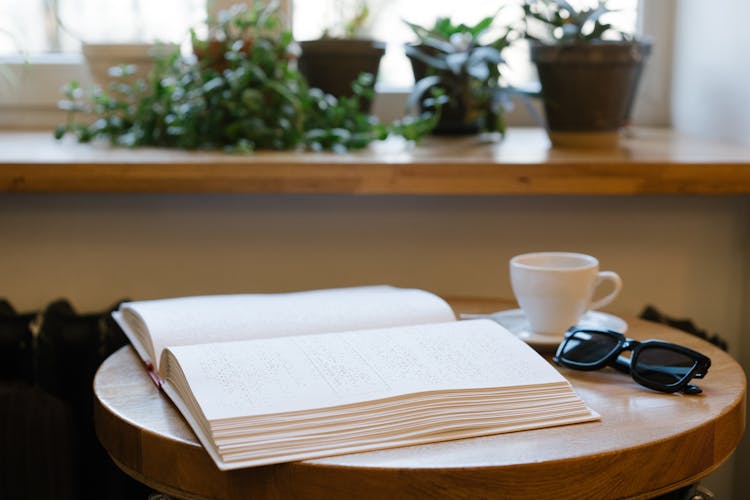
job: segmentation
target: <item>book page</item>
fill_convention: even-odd
[[[567,383],[559,373],[527,345],[496,323],[486,320],[466,321],[318,335],[301,336],[195,346],[170,347],[167,352],[178,362],[193,393],[208,420],[234,419],[246,416],[308,410],[356,403],[422,392]],[[163,373],[162,378],[170,379],[170,373]]]
[[[190,297],[126,303],[121,307],[122,317],[130,321],[144,324],[151,339],[149,349],[153,357],[150,361],[157,365],[163,348],[173,346],[332,332],[413,324],[453,321],[455,316],[449,305],[436,295],[421,290],[396,288],[388,286],[369,286],[288,293],[223,295]]]

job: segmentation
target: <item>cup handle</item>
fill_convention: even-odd
[[[595,285],[596,290],[600,285],[606,281],[611,281],[614,286],[614,290],[607,295],[596,301],[591,303],[588,309],[599,309],[607,305],[613,301],[619,293],[622,287],[622,281],[617,273],[610,271],[600,271],[598,275]]]

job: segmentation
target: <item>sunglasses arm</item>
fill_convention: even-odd
[[[622,373],[629,374],[631,373],[631,367],[630,358],[622,356],[619,356],[611,362],[611,366]]]

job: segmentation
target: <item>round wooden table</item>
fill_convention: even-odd
[[[724,462],[734,451],[744,430],[746,385],[743,370],[727,353],[695,337],[664,326],[629,318],[628,336],[638,339],[657,338],[682,344],[707,354],[713,363],[706,378],[697,382],[704,394],[694,396],[655,393],[634,383],[629,377],[613,371],[588,372],[562,371],[585,402],[602,416],[602,421],[513,433],[224,472],[218,469],[172,403],[155,387],[132,348],[123,347],[103,363],[94,379],[96,428],[100,441],[120,468],[134,478],[162,492],[180,498],[292,498],[296,499],[379,498],[648,498],[696,482]],[[483,299],[450,299],[455,310],[462,312],[487,312],[510,307],[510,303]]]

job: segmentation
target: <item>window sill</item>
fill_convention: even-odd
[[[380,143],[364,151],[342,154],[302,152],[262,152],[244,156],[207,152],[193,152],[159,149],[132,150],[54,141],[50,133],[0,132],[0,192],[85,193],[117,192],[138,193],[294,193],[476,195],[522,194],[585,195],[691,194],[750,195],[750,148],[697,140],[666,129],[633,129],[616,150],[564,150],[551,148],[543,130],[536,128],[511,128],[505,139],[496,143],[481,142],[477,136],[456,138],[430,138],[416,148],[394,143]]]

